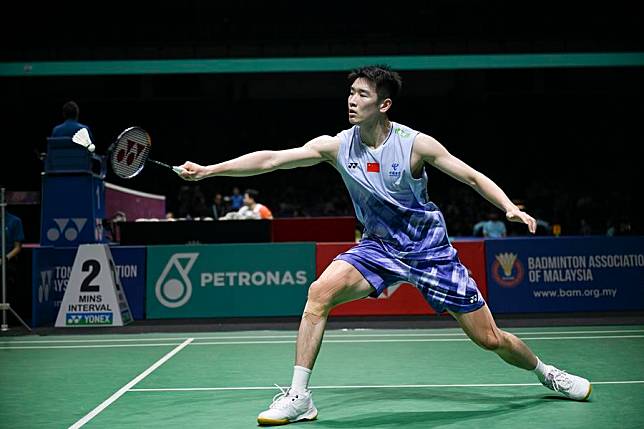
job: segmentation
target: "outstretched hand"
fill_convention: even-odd
[[[188,161],[179,167],[183,169],[182,173],[178,173],[181,178],[188,181],[195,181],[200,180],[208,176],[204,166]]]
[[[536,231],[536,221],[533,217],[522,211],[517,208],[513,210],[506,212],[506,217],[509,221],[522,223],[527,224],[529,230],[533,235]]]

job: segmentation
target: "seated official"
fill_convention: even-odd
[[[272,212],[264,205],[256,202],[259,193],[257,190],[251,189],[247,189],[244,195],[243,206],[236,212],[231,212],[222,217],[218,218],[221,220],[246,219],[273,219]]]
[[[78,122],[79,116],[79,107],[77,103],[73,101],[68,101],[63,106],[63,114],[64,122],[55,126],[52,130],[51,137],[72,137],[76,132],[82,128],[86,128],[88,131],[92,140],[94,140],[91,131],[88,126]]]

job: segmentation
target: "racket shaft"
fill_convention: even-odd
[[[173,167],[165,163],[148,158],[147,161],[152,162],[156,164],[167,168],[172,169]]]
[[[156,164],[170,169],[174,171],[175,173],[180,174],[185,170],[181,167],[177,166],[171,166],[162,162],[158,161],[148,158],[147,161],[150,161]]]

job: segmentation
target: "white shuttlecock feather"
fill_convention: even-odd
[[[91,152],[94,152],[96,146],[92,142],[87,129],[86,128],[82,128],[76,132],[72,138],[72,141],[86,148]]]

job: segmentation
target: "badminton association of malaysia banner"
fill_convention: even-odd
[[[54,324],[67,286],[78,247],[37,247],[33,249],[32,272],[32,326],[48,326]],[[144,246],[112,246],[110,250],[134,320],[141,320],[145,318],[144,312],[146,252]]]
[[[486,241],[486,261],[488,281],[489,305],[494,312],[560,312],[634,310],[644,309],[644,237],[579,237],[545,238],[534,237]]]
[[[315,279],[315,243],[264,243],[258,244],[229,244],[178,246],[148,246],[146,318],[150,319],[169,318],[217,317],[261,316],[290,316],[301,315],[307,298],[308,287]]]

